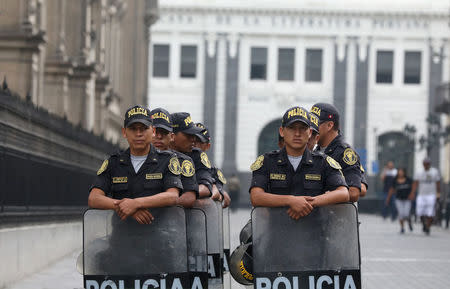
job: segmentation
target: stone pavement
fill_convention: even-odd
[[[397,222],[385,221],[380,216],[368,215],[360,215],[360,236],[362,263],[362,288],[367,289],[393,288],[398,289],[413,289],[450,288],[450,231],[432,226],[431,236],[425,236],[421,231],[421,227],[417,223],[412,233],[407,232],[403,235],[399,235],[399,226]],[[7,288],[8,289],[65,289],[82,288],[82,277],[76,270],[75,262],[79,252],[74,252],[51,266]],[[234,249],[238,243],[239,231],[250,217],[250,210],[238,210],[230,215],[231,227],[231,248]],[[245,288],[232,280],[232,289]]]

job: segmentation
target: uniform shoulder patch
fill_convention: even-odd
[[[195,169],[191,161],[189,160],[184,160],[181,165],[181,174],[186,177],[192,177],[195,173]]]
[[[354,150],[350,148],[346,148],[343,154],[342,160],[345,161],[343,162],[349,165],[353,165],[357,162],[358,158]]]
[[[360,169],[363,174],[365,171],[362,165],[360,165]]]
[[[204,165],[208,168],[210,169],[211,167],[211,165],[207,155],[205,152],[202,152],[200,155],[201,161],[203,164]]]
[[[260,169],[262,167],[264,160],[264,155],[260,155],[250,167],[251,170],[254,171]]]
[[[335,160],[332,157],[328,156],[327,155],[326,160],[331,167],[335,169],[340,169],[338,170],[342,169],[341,165]]]
[[[226,179],[223,174],[221,170],[217,169],[217,173],[218,179],[223,183],[221,184],[225,184],[227,183]]]
[[[104,161],[99,169],[98,168],[97,175],[103,174],[102,173],[107,169],[109,162],[108,160],[104,160]]]
[[[175,156],[170,159],[168,167],[171,172],[176,175],[179,175],[181,172],[181,168],[177,156],[176,158]]]

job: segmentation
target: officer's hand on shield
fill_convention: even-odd
[[[222,201],[222,195],[217,188],[216,185],[213,185],[213,192],[211,198],[215,201]]]
[[[153,215],[146,209],[138,209],[132,216],[138,223],[143,224],[151,224],[154,219]]]
[[[124,220],[129,216],[133,215],[139,208],[139,204],[137,200],[135,199],[124,198],[124,199],[114,201],[115,206],[116,205],[118,213],[121,219]]]
[[[289,208],[287,211],[288,215],[292,218],[296,220],[297,220],[301,217],[304,217],[308,215],[313,209],[313,207],[310,202],[314,199],[313,197],[305,196],[291,196],[290,200],[289,201]]]
[[[223,191],[223,208],[227,208],[230,204],[231,203],[231,199],[229,195],[226,191]]]

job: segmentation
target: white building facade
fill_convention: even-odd
[[[204,122],[210,129],[213,141],[211,156],[215,164],[229,174],[238,171],[242,179],[249,179],[249,166],[264,149],[276,146],[277,132],[283,113],[292,106],[299,105],[308,109],[316,102],[331,102],[341,111],[342,131],[346,139],[360,154],[369,176],[377,174],[377,164],[381,165],[390,157],[402,156],[398,162],[418,169],[426,152],[417,149],[418,144],[412,145],[413,136],[404,134],[404,125],[414,125],[416,129],[415,137],[426,135],[427,127],[425,120],[430,112],[434,112],[436,85],[449,81],[450,55],[449,2],[443,0],[381,1],[355,0],[339,1],[305,1],[283,0],[276,1],[200,0],[166,0],[160,2],[160,20],[151,28],[152,42],[150,46],[149,99],[150,108],[165,107],[169,112],[188,111],[196,122]],[[437,159],[446,157],[442,149],[434,152]],[[442,170],[447,161],[441,161]]]

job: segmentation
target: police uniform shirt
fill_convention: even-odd
[[[187,155],[177,151],[172,150],[170,151],[174,153],[177,155],[181,168],[181,172],[180,176],[183,188],[183,193],[185,192],[192,191],[196,193],[197,199],[198,197],[198,183],[197,183],[195,167],[192,159],[188,156]]]
[[[212,178],[211,170],[211,166],[210,162],[206,153],[202,151],[198,148],[193,148],[192,152],[186,153],[187,155],[191,157],[194,162],[195,170],[196,172],[197,182],[200,186],[201,184],[206,185],[212,194],[212,186],[215,182],[213,176]]]
[[[180,177],[181,170],[177,156],[171,152],[167,151],[159,151],[152,145],[146,160],[137,173],[135,171],[131,162],[129,148],[125,151],[113,155],[103,163],[91,188],[98,188],[104,191],[106,195],[115,199],[144,197],[154,195],[166,191],[170,188],[176,188],[180,191],[183,189]]]
[[[284,195],[306,196],[315,196],[334,190],[340,186],[347,186],[340,170],[339,164],[330,157],[318,152],[311,152],[306,148],[299,166],[295,172],[289,160],[285,148],[270,152],[258,157],[251,167],[252,175],[251,188],[255,187],[259,187],[268,193]]]
[[[337,161],[341,165],[344,176],[346,182],[349,187],[356,187],[361,190],[361,167],[358,155],[356,153],[351,147],[350,145],[344,142],[342,135],[339,135],[325,148],[324,153],[329,156],[330,156]]]
[[[223,188],[224,186],[227,182],[225,177],[224,176],[222,171],[216,167],[212,167],[211,170],[212,175],[215,181],[216,186],[219,192],[223,195]]]

